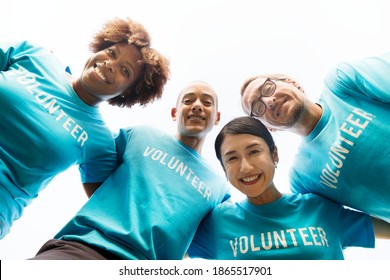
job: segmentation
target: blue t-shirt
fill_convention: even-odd
[[[207,162],[195,151],[182,144],[174,137],[149,126],[139,126],[132,128],[122,129],[117,139],[118,152],[121,162],[118,168],[99,188],[79,212],[75,216],[54,238],[77,241],[106,250],[115,255],[120,259],[182,259],[193,237],[200,222],[215,206],[228,197],[228,185],[225,179],[219,176]]]
[[[99,112],[98,108],[87,105],[80,99],[66,78],[65,67],[55,58],[51,52],[26,42],[11,44],[0,43],[0,239],[8,233],[13,222],[21,216],[24,209],[52,179],[57,174],[65,170],[72,165],[79,164],[83,182],[91,183],[104,181],[117,166],[117,158],[114,137],[111,132],[106,126]]]
[[[325,87],[318,103],[323,107],[323,114],[319,122],[310,134],[303,139],[291,168],[291,177],[292,191],[302,193],[312,192],[329,198],[342,204],[390,222],[390,129],[390,52],[381,57],[371,57],[352,63],[341,63],[334,71],[330,72],[325,81]]]
[[[229,260],[251,260],[260,259],[264,260],[311,259],[343,259],[343,249],[350,246],[374,247],[375,239],[371,217],[360,212],[347,209],[331,201],[313,194],[284,194],[281,198],[271,203],[258,206],[254,206],[246,200],[236,203],[227,201],[216,207],[210,215],[202,222],[188,251],[189,256],[193,258],[199,258]]]

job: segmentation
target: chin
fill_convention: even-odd
[[[189,134],[197,134],[201,133],[205,131],[205,128],[204,127],[192,126],[187,126],[186,129]]]

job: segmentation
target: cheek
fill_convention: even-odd
[[[213,109],[209,109],[209,111],[206,111],[208,116],[207,117],[209,120],[211,124],[215,124],[215,123],[217,120],[217,112]]]
[[[229,166],[228,168],[227,166],[225,173],[226,177],[230,182],[234,182],[234,178],[235,178],[237,173],[236,173],[235,169],[231,166]]]
[[[266,111],[266,112],[261,118],[257,118],[267,127],[271,127],[272,128],[274,124],[275,125],[279,124],[279,120],[272,117],[272,113],[268,111]]]
[[[92,65],[94,64],[91,63],[92,59],[93,58],[89,58],[85,63],[84,65],[84,69],[85,69],[91,66]]]
[[[251,106],[252,102],[251,103],[250,99],[246,98],[247,99],[243,99],[242,102],[242,106],[243,110],[245,113],[245,114],[249,115],[251,110]]]
[[[183,116],[188,116],[188,114],[190,110],[191,109],[187,106],[182,106],[178,108],[177,111],[180,112],[178,115],[180,118],[183,118]]]
[[[118,90],[118,91],[122,92],[128,89],[132,84],[132,82],[127,79],[121,75],[117,77],[116,82],[116,86]]]
[[[268,162],[263,165],[268,167],[266,167],[268,170],[267,175],[269,182],[272,182],[274,177],[275,171],[275,166],[273,162]]]

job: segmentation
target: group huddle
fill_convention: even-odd
[[[388,122],[390,109],[390,53],[339,64],[327,74],[320,100],[312,101],[297,80],[284,74],[265,74],[253,76],[243,81],[240,93],[243,116],[229,120],[220,130],[215,140],[215,153],[225,174],[224,178],[201,156],[203,145],[208,134],[219,122],[218,95],[210,84],[196,79],[179,91],[177,101],[170,113],[177,126],[177,134],[171,135],[156,127],[133,124],[114,133],[107,127],[99,112],[99,104],[105,101],[114,106],[131,108],[135,104],[146,105],[162,97],[165,84],[170,79],[169,60],[151,46],[149,34],[142,25],[128,18],[107,21],[90,44],[91,53],[79,78],[73,78],[68,69],[49,51],[28,41],[0,44],[0,159],[0,240],[11,231],[13,222],[22,216],[24,210],[51,181],[58,174],[74,164],[78,165],[88,201],[60,231],[42,246],[32,260],[80,260],[85,259],[178,260],[186,257],[224,260],[253,259],[344,259],[343,250],[352,246],[375,248],[375,238],[390,239],[390,176],[388,169],[390,158],[390,126]],[[302,140],[288,175],[291,192],[281,193],[274,182],[275,170],[279,161],[278,144],[274,142],[272,131],[282,130],[301,136]],[[245,195],[243,201],[234,201],[229,195],[232,186]]]

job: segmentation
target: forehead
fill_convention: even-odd
[[[217,100],[217,96],[215,92],[211,87],[211,86],[206,83],[200,82],[193,82],[184,88],[181,92],[179,96],[178,100],[182,100],[185,96],[191,95],[204,96],[208,96],[214,99],[215,100]]]
[[[142,55],[141,50],[137,47],[135,45],[121,42],[122,43],[117,43],[109,47],[109,48],[113,48],[117,50],[118,51],[118,55],[125,60],[130,63],[136,64],[142,61]]]
[[[242,96],[241,100],[242,106],[245,112],[249,114],[252,102],[256,100],[258,98],[260,85],[263,85],[266,79],[265,77],[258,77],[260,78],[256,78],[249,82],[242,92]]]
[[[226,134],[222,143],[221,148],[221,152],[222,156],[235,153],[246,153],[249,149],[255,148],[268,149],[268,146],[264,139],[258,136],[250,134]]]
[[[267,78],[265,77],[258,77],[249,82],[246,87],[243,93],[243,95],[250,93],[259,89],[261,85],[263,85]]]

